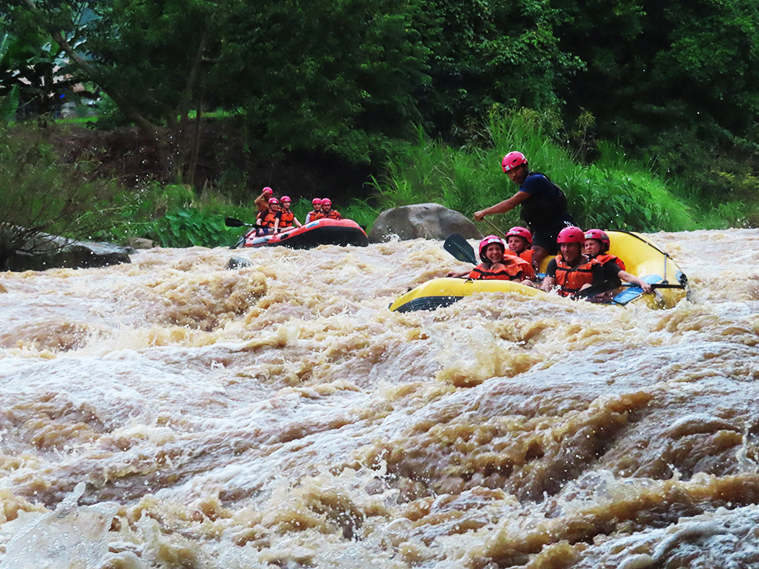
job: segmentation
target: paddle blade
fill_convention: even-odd
[[[247,225],[238,219],[229,217],[225,217],[225,225],[228,227],[242,227]]]
[[[459,234],[453,234],[446,239],[444,243],[444,249],[454,256],[457,259],[463,262],[467,262],[477,266],[477,262],[473,248],[469,244],[464,237]]]

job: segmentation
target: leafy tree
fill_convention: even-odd
[[[0,97],[9,97],[15,101],[15,106],[26,113],[38,115],[51,115],[60,108],[64,101],[77,101],[81,98],[74,91],[75,81],[68,73],[68,63],[61,58],[62,50],[47,37],[36,37],[26,41],[7,32],[3,35],[0,31]]]
[[[430,0],[427,15],[420,23],[425,43],[431,48],[430,66],[431,84],[418,90],[418,97],[430,132],[447,136],[482,120],[494,105],[515,108],[527,107],[541,109],[559,106],[557,89],[584,66],[577,57],[560,49],[556,30],[564,24],[565,16],[548,3],[531,0]]]
[[[618,139],[629,147],[651,149],[664,166],[681,172],[742,148],[750,154],[756,151],[757,134],[754,125],[759,113],[759,6],[752,0],[673,0],[666,2],[647,0],[557,0],[556,6],[566,14],[571,25],[560,28],[561,49],[574,53],[587,63],[587,70],[573,77],[564,93],[570,109],[586,108],[596,116],[598,132],[602,137]]]
[[[403,137],[412,134],[411,123],[420,119],[412,93],[417,86],[429,82],[425,72],[425,59],[428,53],[414,27],[414,19],[419,15],[422,3],[414,0],[327,0],[297,1],[245,0],[234,5],[225,32],[225,37],[215,74],[216,84],[224,87],[221,100],[225,108],[244,108],[251,138],[269,151],[298,150],[329,152],[357,163],[370,161],[374,153],[386,147],[392,137]]]
[[[118,106],[125,116],[139,126],[154,142],[166,176],[185,173],[196,143],[192,141],[188,127],[191,108],[202,109],[202,88],[205,66],[203,60],[217,24],[217,2],[168,0],[115,0],[111,2],[50,0],[20,0],[21,4],[8,14],[27,38],[43,31],[47,32],[79,71],[79,75],[96,83]],[[86,18],[76,17],[86,13]]]

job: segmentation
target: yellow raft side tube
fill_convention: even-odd
[[[636,233],[617,231],[606,231],[610,238],[610,254],[617,256],[623,260],[626,266],[626,271],[652,284],[656,283],[680,285],[684,288],[657,288],[654,295],[644,295],[639,287],[622,287],[616,291],[614,303],[624,305],[640,299],[652,308],[671,308],[686,296],[687,279],[681,270],[667,254],[656,247],[649,239]],[[404,312],[418,310],[430,310],[449,305],[466,296],[481,292],[512,292],[530,296],[545,294],[542,290],[522,285],[516,282],[499,280],[474,280],[455,278],[438,278],[427,282],[406,293],[389,306],[390,310]],[[544,259],[540,268],[541,272],[545,272],[549,259]]]

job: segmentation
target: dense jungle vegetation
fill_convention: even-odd
[[[515,192],[499,167],[500,156],[512,149],[523,150],[534,169],[546,173],[565,190],[579,224],[650,231],[759,226],[759,5],[753,0],[283,0],[15,0],[0,7],[0,193],[5,204],[0,223],[120,242],[131,236],[147,236],[166,246],[229,244],[235,237],[221,222],[226,214],[250,221],[252,200],[265,184],[292,197],[301,220],[313,196],[332,196],[341,212],[368,226],[385,207],[434,200],[468,215]]]

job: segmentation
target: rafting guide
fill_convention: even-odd
[[[502,168],[512,182],[519,185],[519,189],[513,196],[490,207],[474,213],[474,220],[481,221],[487,216],[510,211],[521,205],[521,217],[527,224],[532,234],[533,263],[539,266],[542,259],[549,255],[555,255],[558,251],[556,239],[559,233],[563,228],[574,225],[574,220],[567,210],[567,201],[564,192],[543,173],[529,171],[527,158],[521,152],[513,151],[505,155],[502,161]]]

